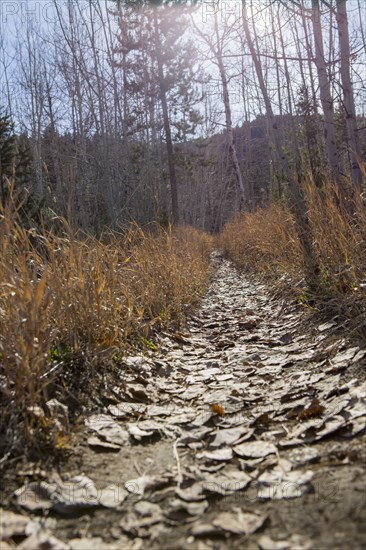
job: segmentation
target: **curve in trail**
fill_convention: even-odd
[[[49,507],[57,511],[57,525],[52,531],[72,549],[154,548],[159,549],[257,548],[264,549],[362,548],[365,543],[364,522],[364,477],[366,410],[365,351],[343,340],[335,321],[316,326],[298,307],[270,296],[266,287],[239,274],[228,261],[216,257],[217,272],[198,314],[191,318],[186,333],[161,334],[158,354],[128,358],[119,383],[113,390],[113,402],[100,414],[87,416],[85,429],[80,430],[75,459],[68,464],[69,480],[56,478],[57,492],[48,497]],[[88,499],[79,488],[88,485]],[[70,500],[70,487],[77,489]],[[27,508],[27,499],[23,498],[22,507]]]

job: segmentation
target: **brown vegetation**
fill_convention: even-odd
[[[85,374],[76,377],[83,387],[88,369],[111,368],[127,351],[137,347],[155,349],[153,335],[157,328],[177,327],[183,324],[187,313],[191,307],[196,305],[206,286],[208,266],[209,237],[191,228],[164,230],[157,226],[145,232],[134,226],[122,234],[108,232],[100,239],[90,236],[72,236],[65,221],[61,237],[48,230],[25,229],[17,220],[15,210],[10,206],[0,215],[0,241],[1,251],[0,274],[0,363],[2,411],[1,418],[1,430],[3,437],[7,431],[12,444],[40,436],[36,429],[40,416],[44,425],[44,405],[52,395],[51,385],[56,377],[67,392],[68,371],[79,369]]]
[[[361,196],[357,196],[352,209],[340,207],[337,189],[327,182],[321,190],[310,184],[305,186],[304,193],[308,216],[307,227],[312,245],[313,277],[310,281],[306,276],[307,259],[301,244],[294,216],[290,208],[285,204],[273,204],[267,209],[260,209],[253,213],[246,214],[227,224],[219,238],[222,249],[240,268],[278,280],[283,276],[281,280],[287,287],[297,288],[300,301],[307,303],[322,303],[334,307],[347,316],[353,318],[355,329],[361,333],[365,331],[366,314],[366,249],[365,245],[366,225],[366,210]]]

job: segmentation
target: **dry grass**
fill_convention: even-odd
[[[292,291],[303,280],[300,290],[301,300],[330,308],[349,317],[354,317],[353,328],[365,336],[366,306],[366,209],[361,197],[356,197],[352,212],[340,208],[336,190],[331,184],[325,183],[321,191],[313,185],[305,185],[304,192],[308,215],[308,229],[312,242],[315,279],[306,281],[304,253],[302,249],[294,217],[289,208],[282,205],[274,205],[243,216],[226,225],[219,239],[220,246],[229,257],[240,267],[250,272],[261,274],[279,284],[292,285]]]
[[[332,292],[336,292],[344,294],[360,290],[360,284],[366,280],[366,206],[363,202],[361,196],[357,196],[351,212],[339,207],[336,189],[327,183],[320,192],[310,184],[306,188],[306,197],[309,216],[309,228],[311,232],[315,254],[319,265],[320,275],[320,282]]]
[[[208,252],[211,245],[209,237],[191,228],[165,231],[157,227],[147,233],[134,226],[123,234],[107,234],[101,239],[73,236],[64,222],[62,236],[57,236],[50,231],[26,230],[16,219],[15,210],[11,205],[0,213],[0,367],[1,435],[8,448],[21,446],[25,441],[31,444],[40,436],[40,430],[50,431],[44,403],[52,396],[53,381],[62,371],[62,382],[68,391],[66,380],[71,380],[76,369],[84,371],[110,367],[116,354],[120,357],[137,347],[149,346],[155,330],[161,327],[178,327],[184,323],[187,312],[196,305],[206,287],[208,271]]]
[[[233,221],[226,224],[223,231],[219,237],[219,245],[227,256],[231,258],[238,267],[257,273],[295,273],[303,269],[303,256],[294,218],[291,212],[286,207],[273,203],[269,208],[256,211],[237,218]]]

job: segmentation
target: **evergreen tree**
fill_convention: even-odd
[[[317,107],[306,86],[302,86],[299,90],[298,95],[298,100],[296,104],[296,112],[302,119],[300,132],[305,143],[305,157],[310,166],[313,179],[317,187],[321,187],[325,170],[323,146],[321,137],[321,128],[320,119],[317,111]]]
[[[16,138],[14,131],[14,124],[10,116],[6,113],[0,113],[0,176],[1,198],[1,204],[5,206],[8,191],[8,187],[7,183],[13,175],[15,171]]]
[[[31,199],[31,185],[34,174],[30,143],[28,137],[24,134],[16,135],[14,129],[14,123],[8,114],[4,113],[0,115],[0,176],[1,188],[0,203],[5,207],[10,191],[14,193],[13,197],[18,198],[23,205]]]
[[[147,136],[153,144],[159,131],[164,130],[168,164],[173,223],[179,223],[179,201],[173,142],[178,141],[185,141],[194,133],[201,118],[195,106],[199,99],[198,90],[194,83],[197,79],[195,72],[195,53],[192,42],[188,39],[186,34],[188,13],[191,8],[186,6],[178,9],[173,2],[146,2],[132,4],[120,2],[118,17],[119,30],[118,39],[119,45],[115,52],[123,72],[125,101],[133,95],[135,104],[139,107],[129,119],[132,126],[137,122],[136,117],[140,116],[139,130],[146,123]]]

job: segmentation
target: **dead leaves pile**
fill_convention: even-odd
[[[318,443],[328,441],[336,436],[346,443],[366,429],[366,383],[357,378],[343,381],[343,372],[364,360],[365,351],[339,340],[326,349],[323,344],[326,335],[335,323],[322,324],[311,338],[299,331],[300,312],[282,312],[280,305],[270,302],[263,287],[242,281],[228,263],[222,262],[217,279],[202,306],[200,315],[191,320],[189,334],[161,335],[158,355],[128,358],[119,386],[111,389],[114,397],[103,413],[86,415],[87,446],[99,452],[116,453],[127,447],[157,445],[162,441],[171,441],[171,468],[153,475],[146,472],[122,483],[97,488],[92,479],[83,475],[27,483],[15,495],[17,505],[30,512],[51,510],[65,516],[96,509],[108,508],[120,513],[117,535],[119,548],[127,540],[130,548],[138,548],[169,535],[175,526],[186,526],[187,541],[206,539],[209,548],[211,538],[255,535],[258,547],[263,550],[299,548],[306,550],[314,546],[309,539],[293,533],[280,540],[272,540],[265,532],[269,520],[260,503],[297,498],[312,490],[315,464],[321,468],[324,450]],[[20,536],[38,537],[49,532],[49,526],[42,526],[38,520],[34,524],[25,516],[10,515],[2,532],[2,540],[8,541]],[[56,548],[82,548],[89,540],[90,548],[99,540],[100,548],[113,548],[113,544],[89,537],[72,540]],[[218,499],[225,499],[225,507],[217,505]]]

